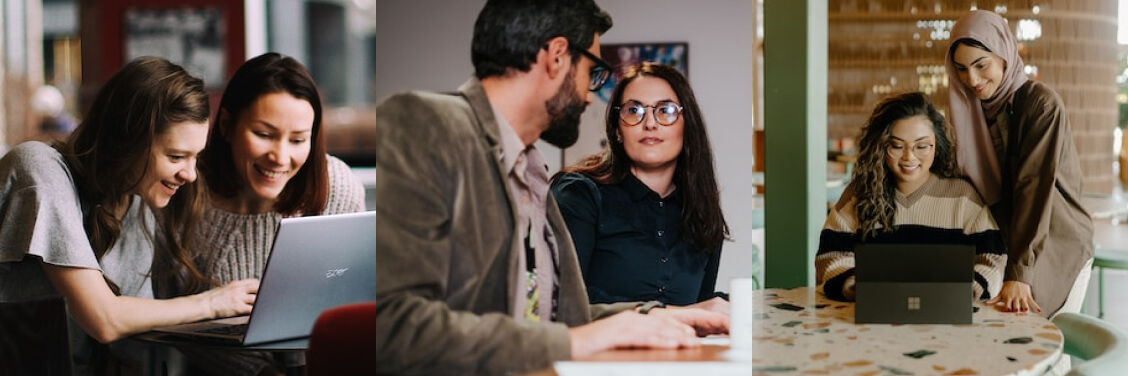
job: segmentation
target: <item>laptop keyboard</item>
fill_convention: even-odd
[[[211,334],[234,335],[241,335],[245,334],[248,326],[247,324],[240,324],[236,325],[221,326],[202,330],[198,332]]]

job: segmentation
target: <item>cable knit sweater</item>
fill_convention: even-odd
[[[260,278],[272,247],[276,229],[282,218],[281,213],[273,212],[258,214],[237,214],[210,207],[205,210],[199,234],[203,248],[198,250],[196,261],[202,273],[221,284],[248,278]],[[267,352],[246,352],[233,355],[229,352],[199,351],[195,349],[181,349],[190,358],[193,365],[212,375],[253,375],[274,360]],[[320,214],[334,214],[365,211],[364,189],[345,163],[337,158],[328,156],[329,197],[325,210]]]
[[[933,176],[908,197],[897,192],[895,202],[894,231],[870,237],[867,241],[873,243],[927,243],[970,244],[976,246],[976,257],[973,290],[976,298],[987,299],[999,293],[1006,261],[1006,252],[999,229],[989,209],[968,181],[956,178],[947,179]],[[854,300],[854,245],[860,242],[859,223],[855,209],[857,200],[849,186],[828,216],[821,234],[819,248],[815,260],[817,284],[829,298],[850,301]]]

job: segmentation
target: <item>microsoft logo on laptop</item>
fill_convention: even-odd
[[[908,309],[911,310],[920,310],[921,306],[920,307],[920,302],[921,298],[919,297],[908,297],[907,299]]]

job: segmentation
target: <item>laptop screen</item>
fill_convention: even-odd
[[[371,211],[354,213],[290,218],[283,219],[279,226],[270,257],[263,275],[244,343],[256,343],[308,336],[315,320],[322,311],[344,304],[374,300],[376,288],[375,269],[376,255],[375,251],[376,213]]]

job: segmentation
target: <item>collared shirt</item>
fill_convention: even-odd
[[[713,297],[720,256],[720,248],[707,253],[693,246],[691,237],[682,231],[681,224],[684,196],[677,190],[663,198],[631,174],[616,184],[598,184],[578,172],[561,175],[553,184],[552,188],[573,239],[591,303],[604,303],[657,300],[669,304],[686,305]]]
[[[549,189],[549,177],[547,167],[541,154],[535,145],[525,145],[511,125],[495,107],[494,114],[498,122],[502,145],[503,154],[501,160],[506,171],[507,181],[518,209],[516,227],[523,240],[514,244],[513,252],[517,252],[521,265],[527,265],[526,248],[526,241],[531,238],[535,256],[536,284],[539,290],[539,309],[537,313],[541,321],[547,322],[551,320],[555,309],[553,302],[553,293],[557,287],[558,279],[556,271],[558,263],[555,238],[547,222],[547,200]],[[512,281],[517,303],[511,313],[515,318],[524,318],[527,305],[528,283],[526,277],[522,274]]]

